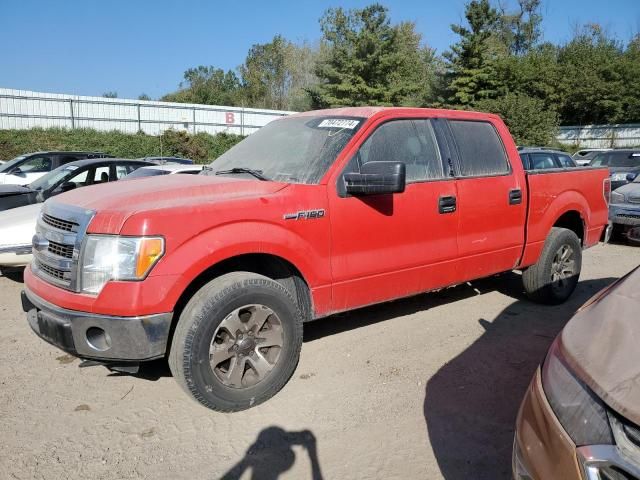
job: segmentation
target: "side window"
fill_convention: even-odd
[[[552,154],[548,153],[530,153],[529,155],[531,159],[531,169],[536,170],[558,168],[555,162]]]
[[[18,167],[22,173],[36,173],[47,172],[51,171],[52,167],[52,162],[51,158],[45,157],[32,157],[20,164]]]
[[[501,141],[493,125],[488,122],[480,121],[470,121],[448,120],[460,157],[461,176],[484,176],[506,174],[510,171],[505,151]]]
[[[87,183],[88,170],[83,170],[66,181],[65,183],[73,183],[78,187],[82,187],[88,184]]]
[[[407,182],[414,182],[442,178],[442,164],[431,124],[428,120],[395,120],[383,124],[375,130],[360,148],[355,157],[357,163],[354,167],[370,162],[388,161],[393,162],[403,162],[406,166]]]
[[[177,173],[179,174],[190,174],[195,175],[199,174],[201,170],[187,170],[185,171],[181,171]]]
[[[559,162],[562,167],[567,168],[571,168],[575,166],[575,165],[572,159],[568,155],[558,154],[557,153],[557,157]]]
[[[137,165],[127,164],[116,164],[115,167],[116,176],[116,180],[118,180],[122,178],[137,169],[138,167]]]
[[[109,166],[100,166],[95,169],[94,177],[92,183],[95,184],[105,183],[109,182],[110,177],[109,172]]]
[[[78,160],[82,159],[85,157],[79,156],[80,157],[70,156],[61,156],[59,162],[60,165],[62,165]]]
[[[527,154],[520,154],[521,162],[522,160],[523,167],[525,170],[529,170],[530,169],[529,160]]]

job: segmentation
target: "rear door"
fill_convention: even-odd
[[[458,213],[455,208],[440,206],[456,196],[455,179],[446,177],[443,167],[443,160],[431,121],[424,118],[384,120],[374,125],[337,180],[336,190],[329,193],[329,214],[332,232],[332,250],[333,300],[334,310],[338,311],[409,295],[454,283],[456,279]],[[361,164],[377,161],[403,162],[406,166],[407,180],[405,192],[391,195],[350,196],[344,192],[343,173],[358,170]]]
[[[457,182],[457,201],[459,213],[458,245],[461,280],[469,280],[513,269],[517,264],[521,255],[524,242],[524,229],[526,218],[526,188],[524,176],[515,174],[510,164],[503,144],[495,127],[489,121],[447,120],[448,134],[454,154],[454,165]]]

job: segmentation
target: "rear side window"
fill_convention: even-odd
[[[562,167],[567,168],[571,168],[575,166],[575,165],[572,159],[567,155],[558,154],[557,157],[559,162]]]
[[[501,141],[494,127],[489,122],[449,120],[450,127],[460,156],[460,166],[462,176],[484,176],[508,174],[510,170],[506,155]]]
[[[555,162],[552,154],[548,153],[530,153],[531,164],[530,168],[534,170],[553,169],[558,168]]]

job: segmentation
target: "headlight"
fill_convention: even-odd
[[[84,246],[81,267],[81,292],[95,294],[99,293],[105,284],[111,280],[143,280],[164,253],[164,239],[160,237],[129,237],[98,235],[88,235]]]
[[[624,203],[625,201],[625,196],[622,194],[615,191],[612,191],[610,195],[610,203]]]
[[[600,399],[568,369],[560,355],[558,348],[558,341],[556,340],[549,351],[542,370],[542,382],[548,401],[562,426],[577,446],[590,445],[613,444],[613,439],[605,408]]]

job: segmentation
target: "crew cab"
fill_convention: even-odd
[[[610,182],[607,169],[576,167],[525,171],[512,138],[499,116],[474,112],[411,108],[358,107],[306,112],[273,121],[226,152],[199,175],[171,175],[91,187],[62,194],[44,203],[33,242],[34,261],[26,269],[22,302],[30,326],[43,339],[76,356],[117,370],[134,371],[138,363],[167,356],[174,378],[189,395],[207,407],[221,411],[237,411],[257,405],[277,393],[293,374],[301,351],[303,323],[340,312],[437,289],[515,269],[522,271],[524,289],[533,300],[553,304],[565,301],[574,290],[580,274],[583,249],[598,243],[606,224]]]

